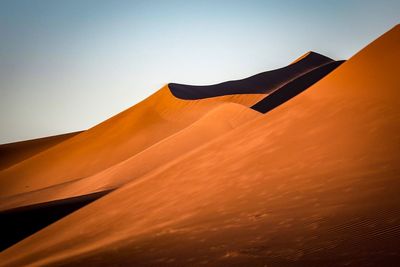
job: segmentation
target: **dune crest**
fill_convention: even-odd
[[[225,95],[244,94],[268,94],[278,89],[294,79],[299,77],[313,69],[317,68],[323,65],[335,61],[327,57],[314,52],[309,52],[304,55],[286,67],[257,74],[250,77],[238,80],[229,81],[213,85],[197,86],[199,85],[188,85],[173,83],[168,85],[173,95],[178,98],[189,100],[196,100]]]

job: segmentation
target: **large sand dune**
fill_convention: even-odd
[[[266,93],[256,94],[239,94],[222,96],[196,100],[184,100],[174,97],[167,85],[147,99],[110,119],[57,145],[42,153],[0,172],[0,197],[8,196],[33,191],[58,184],[87,177],[97,173],[131,157],[165,138],[183,129],[198,119],[207,112],[221,103],[230,102],[241,104],[247,106],[252,106],[264,97]],[[294,64],[303,66],[298,70],[306,71],[307,67],[313,68],[326,62],[325,57],[313,54],[305,57]],[[284,79],[279,75],[282,71],[286,73],[286,68],[274,72],[282,83]],[[265,79],[265,86],[268,90],[268,79]],[[271,80],[275,79],[275,75],[269,75]],[[288,77],[288,82],[293,77]]]
[[[398,68],[400,57],[400,28],[398,25],[307,90],[261,117],[233,130],[224,136],[167,164],[153,172],[127,184],[117,190],[42,230],[0,254],[0,266],[94,266],[244,266],[397,266],[399,260],[400,220],[399,181],[400,173],[400,114]]]

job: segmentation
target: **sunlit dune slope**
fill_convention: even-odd
[[[95,192],[108,190],[117,188],[125,183],[152,171],[166,163],[212,140],[221,136],[235,128],[262,115],[262,114],[241,105],[232,103],[224,103],[213,109],[189,126],[126,160],[92,176],[57,185],[33,192],[30,192],[5,199],[0,204],[0,210],[4,210],[38,203],[42,203],[54,200],[69,198],[81,195],[86,195]]]
[[[221,103],[230,102],[251,106],[263,98],[267,94],[240,94],[215,97],[197,100],[184,100],[174,97],[169,88],[165,86],[147,99],[104,122],[40,154],[0,172],[0,197],[8,196],[36,190],[57,184],[87,177],[112,166],[134,155],[167,137],[181,130]],[[316,60],[321,61],[319,57],[305,57],[302,61]]]
[[[0,145],[0,170],[7,168],[38,153],[43,151],[53,146],[74,136],[81,132],[74,132],[70,133],[53,136],[17,142],[5,144]]]
[[[94,265],[153,266],[279,266],[392,266],[399,262],[400,218],[400,115],[398,65],[400,58],[400,27],[398,26],[374,42],[309,89],[263,116],[233,130],[225,136],[177,160],[149,175],[126,185],[26,239],[0,254],[0,266],[35,266],[39,265],[86,266]]]

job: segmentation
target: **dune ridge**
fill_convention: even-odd
[[[188,100],[195,100],[225,95],[244,94],[264,94],[269,93],[281,87],[287,83],[313,69],[333,61],[332,59],[314,52],[310,51],[287,66],[279,69],[263,72],[244,79],[229,81],[213,85],[197,86],[199,85],[187,85],[174,83],[170,83],[168,86],[175,97]]]

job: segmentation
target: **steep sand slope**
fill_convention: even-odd
[[[400,179],[400,113],[398,72],[400,29],[398,25],[309,89],[262,117],[234,130],[225,136],[153,173],[123,187],[26,239],[0,254],[0,266],[35,266],[39,265],[76,266],[102,265],[139,266],[265,266],[396,266],[400,258],[398,249],[400,237]]]
[[[89,176],[112,166],[132,156],[159,141],[177,132],[192,123],[208,111],[223,102],[231,102],[251,106],[263,98],[267,94],[232,95],[196,100],[182,100],[172,96],[170,89],[166,86],[145,100],[108,120],[40,154],[0,172],[0,197],[8,196],[36,190],[50,186]],[[302,61],[315,60],[315,57],[305,57]],[[272,75],[270,79],[276,79]],[[280,71],[275,73],[279,75]]]
[[[232,103],[225,103],[218,106],[189,126],[126,160],[92,176],[58,185],[40,190],[19,195],[2,200],[0,204],[0,210],[4,210],[33,204],[46,202],[54,200],[68,198],[116,188],[155,169],[172,160],[220,136],[241,125],[262,115],[255,111],[241,105]]]
[[[0,171],[11,166],[30,157],[51,147],[76,135],[81,132],[74,132],[70,133],[53,136],[23,141],[5,144],[0,145]]]

